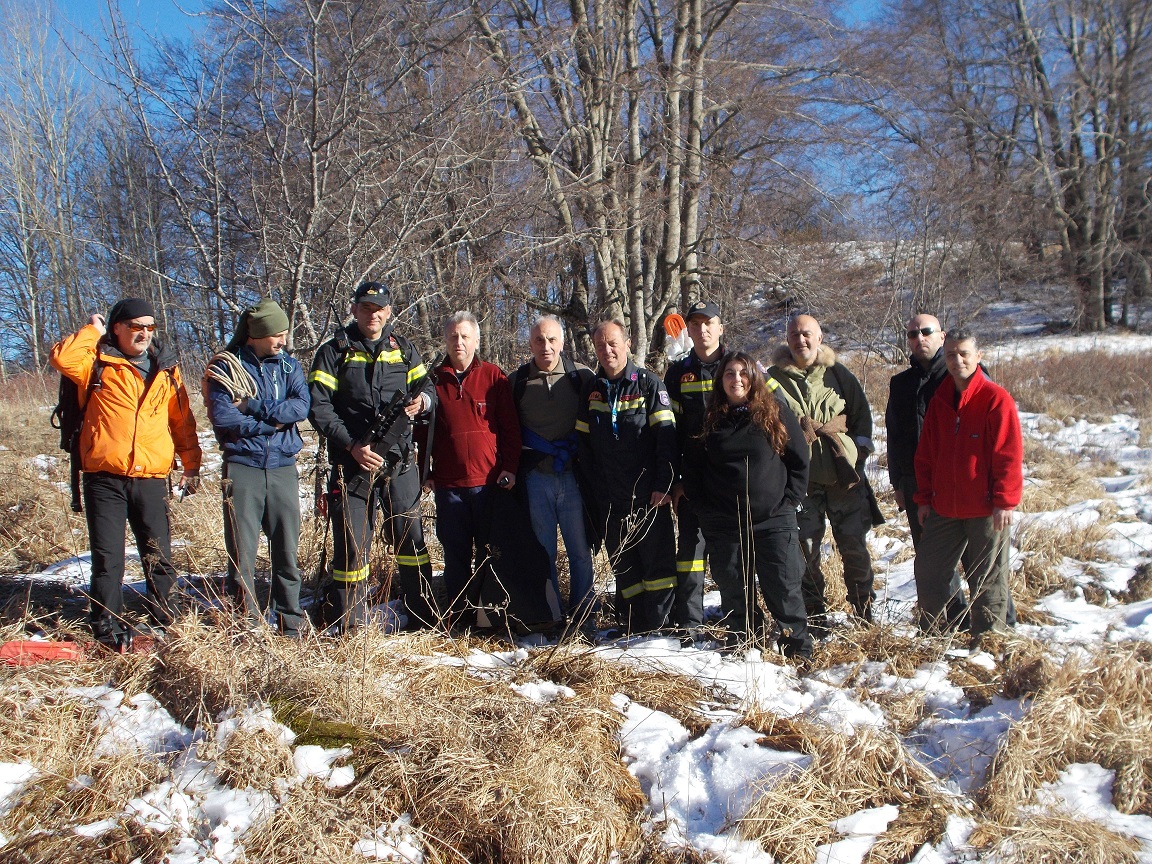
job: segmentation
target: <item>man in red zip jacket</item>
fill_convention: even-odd
[[[471,608],[479,604],[482,580],[472,574],[483,566],[490,531],[489,498],[493,485],[510,490],[515,484],[521,446],[519,423],[510,385],[501,368],[476,357],[480,336],[477,320],[471,312],[463,311],[454,314],[445,322],[446,360],[435,372],[438,404],[433,435],[430,480],[435,490],[437,536],[443,548],[445,583],[450,603],[449,612],[452,624],[463,627],[474,623]]]
[[[979,366],[982,356],[974,333],[961,329],[948,332],[943,351],[951,383],[942,382],[931,401],[915,456],[918,517],[924,533],[914,561],[921,627],[926,630],[950,629],[945,609],[950,596],[950,575],[962,561],[970,593],[972,635],[976,641],[986,631],[1007,631],[1009,534],[1012,511],[1020,502],[1023,484],[1023,445],[1019,418],[1014,401],[1005,389],[992,382]]]

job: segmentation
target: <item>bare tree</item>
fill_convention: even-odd
[[[0,260],[0,292],[20,326],[9,333],[36,368],[42,366],[54,334],[77,325],[86,312],[80,289],[83,235],[78,220],[92,111],[91,101],[81,82],[81,72],[63,47],[54,31],[50,6],[5,0],[0,7]]]
[[[778,160],[783,129],[814,131],[818,125],[802,115],[805,98],[816,98],[812,82],[829,72],[810,49],[820,38],[821,11],[813,5],[773,10],[731,2],[705,4],[699,0],[627,2],[522,3],[471,4],[475,30],[540,183],[541,211],[525,229],[533,237],[530,255],[559,276],[534,280],[543,287],[526,299],[534,308],[561,315],[578,329],[600,314],[621,314],[628,320],[635,352],[642,357],[661,344],[660,323],[668,310],[689,304],[704,290],[715,292],[739,271],[754,273],[758,245],[742,223],[744,216],[774,212],[769,176],[788,175],[804,158]],[[813,134],[797,134],[792,153],[806,152],[817,143]],[[781,186],[795,187],[802,168]],[[777,226],[757,225],[753,231],[772,233]]]
[[[898,3],[893,14],[865,35],[884,50],[860,53],[867,102],[882,123],[884,137],[879,146],[900,167],[895,173],[909,179],[908,167],[933,165],[931,184],[912,182],[929,215],[956,209],[964,245],[955,247],[984,270],[983,278],[1000,280],[1018,248],[1036,253],[1048,242],[1057,242],[1080,328],[1095,331],[1114,321],[1112,291],[1123,235],[1130,237],[1128,268],[1139,276],[1147,260],[1140,232],[1142,177],[1147,177],[1147,96],[1151,61],[1152,15],[1147,4],[1133,0],[995,0],[974,4],[943,0]],[[947,241],[930,219],[910,216],[907,225],[922,225],[931,246]]]

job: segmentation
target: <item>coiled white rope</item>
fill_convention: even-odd
[[[233,401],[237,401],[247,398],[255,398],[258,394],[256,382],[250,373],[246,370],[238,357],[230,351],[223,351],[214,355],[209,362],[204,374],[204,378],[219,383],[231,396]],[[223,365],[223,369],[217,368],[217,362]]]

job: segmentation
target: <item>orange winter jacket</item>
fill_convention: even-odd
[[[83,400],[98,351],[102,367],[100,386],[92,390],[84,418],[80,440],[82,470],[86,472],[105,472],[122,476],[151,478],[166,477],[171,470],[178,451],[184,472],[198,472],[201,461],[201,450],[197,439],[195,421],[173,352],[154,340],[150,350],[157,357],[157,371],[147,383],[138,369],[114,346],[102,341],[96,326],[87,325],[53,347],[50,359],[53,366],[79,386]]]

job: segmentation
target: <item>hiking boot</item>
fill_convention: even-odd
[[[133,644],[133,636],[131,632],[104,634],[96,638],[96,644],[109,653],[121,655],[127,654],[131,652]]]
[[[830,623],[827,613],[821,613],[810,616],[808,620],[808,630],[814,640],[825,639],[830,635]]]

